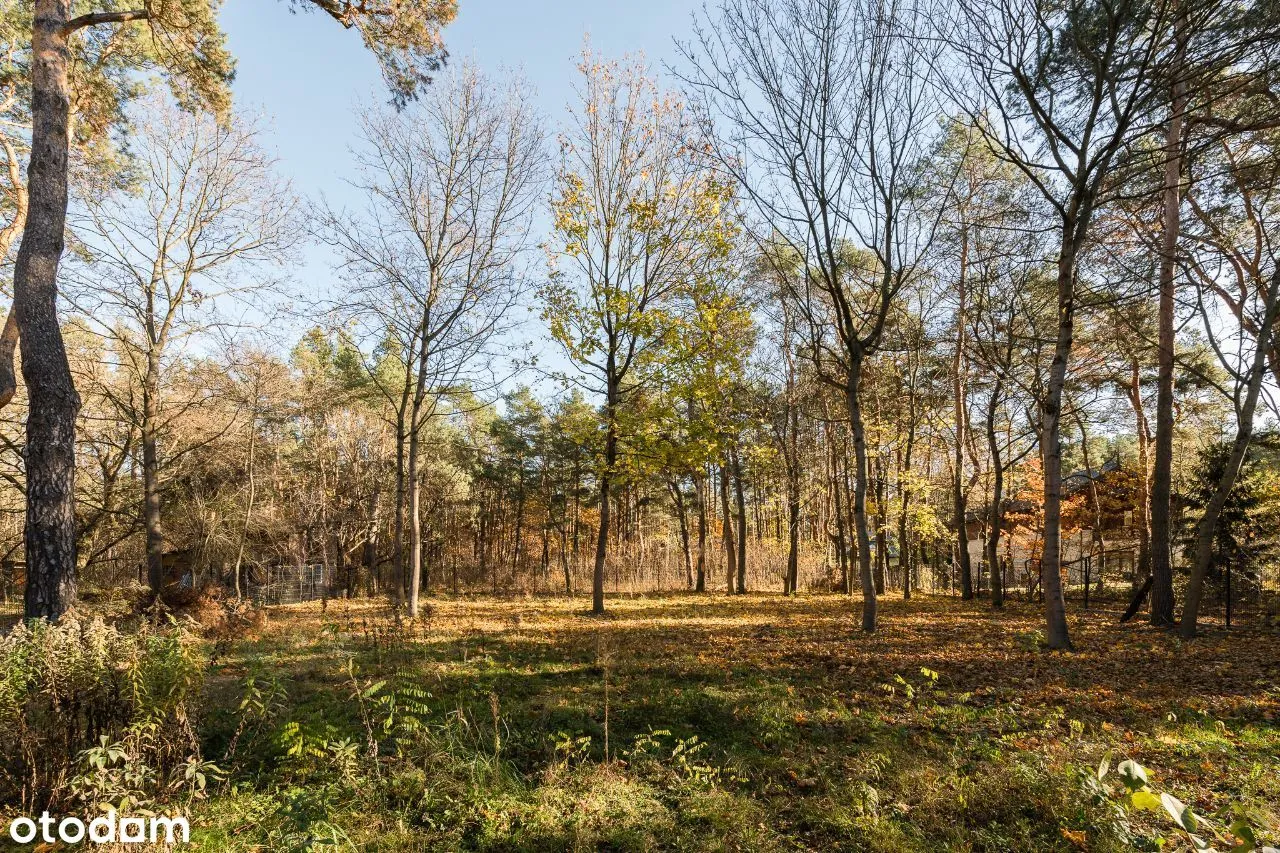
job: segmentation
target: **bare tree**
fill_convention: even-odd
[[[260,350],[249,349],[236,355],[231,387],[235,389],[237,406],[244,411],[247,436],[244,467],[246,495],[243,520],[237,537],[232,568],[232,583],[237,602],[242,599],[243,590],[242,580],[247,546],[257,504],[259,491],[257,457],[260,422],[283,407],[277,399],[282,388],[287,388],[289,377],[283,365]]]
[[[20,338],[23,375],[30,395],[25,460],[28,485],[25,539],[28,568],[25,608],[27,618],[57,618],[75,601],[76,529],[74,508],[75,426],[81,402],[74,386],[57,313],[58,271],[65,244],[72,93],[69,85],[70,43],[81,29],[146,20],[162,55],[174,59],[172,81],[199,99],[225,108],[225,82],[231,67],[207,4],[159,4],[153,18],[150,7],[128,10],[90,12],[72,17],[71,0],[37,0],[34,7],[31,46],[31,137],[26,221],[14,268],[14,313]]]
[[[221,122],[206,114],[190,114],[158,98],[146,102],[135,138],[135,181],[124,189],[87,198],[71,221],[80,250],[68,270],[70,300],[109,342],[111,355],[128,378],[125,395],[113,401],[121,417],[139,428],[142,464],[148,579],[153,595],[162,592],[162,471],[166,455],[177,455],[180,449],[161,447],[169,423],[206,399],[203,394],[176,399],[170,395],[166,375],[174,360],[190,353],[202,334],[238,324],[228,300],[252,297],[259,310],[266,303],[264,290],[275,284],[266,266],[280,264],[296,237],[296,202],[287,184],[274,173],[274,160],[259,147],[254,123],[236,118]]]
[[[866,511],[869,470],[860,385],[865,359],[877,349],[896,295],[924,272],[925,257],[938,223],[939,207],[918,185],[938,126],[929,48],[917,39],[923,9],[910,2],[871,3],[857,0],[725,0],[714,18],[697,28],[694,43],[681,48],[694,70],[685,78],[709,119],[718,123],[720,164],[744,189],[764,225],[760,239],[784,243],[803,263],[791,295],[808,321],[807,351],[821,379],[843,392],[850,419],[856,468],[853,489],[853,513],[863,600],[862,628],[869,632],[876,629],[876,591],[871,568],[871,542]]]
[[[14,268],[13,312],[23,354],[22,367],[30,401],[25,459],[28,484],[25,538],[29,568],[24,608],[28,618],[57,618],[76,600],[75,427],[79,405],[58,320],[58,271],[65,245],[73,92],[70,84],[75,43],[81,31],[111,26],[120,38],[101,40],[114,47],[106,51],[135,71],[158,66],[181,102],[187,105],[201,104],[220,114],[228,109],[232,63],[216,20],[217,4],[208,0],[139,3],[135,8],[75,8],[70,0],[34,0],[31,22],[30,58],[31,124],[27,216]],[[345,27],[358,27],[379,62],[397,100],[410,99],[444,59],[439,29],[455,15],[453,2],[401,3],[388,0],[298,0],[293,5],[322,9]],[[12,355],[12,328],[0,349],[0,358]],[[6,377],[7,364],[0,368],[0,389]]]
[[[394,377],[370,373],[389,400],[400,403],[400,440],[406,447],[401,497],[408,499],[408,613],[417,616],[422,567],[422,523],[420,503],[420,438],[450,394],[481,393],[494,386],[496,345],[526,284],[521,262],[530,246],[531,217],[542,187],[545,138],[523,82],[514,79],[499,87],[466,63],[438,80],[421,102],[403,113],[381,108],[364,114],[363,131],[367,147],[357,158],[361,174],[355,185],[367,201],[362,212],[320,210],[318,232],[341,255],[341,271],[350,290],[343,298],[347,311],[373,340],[393,340],[402,370]]]

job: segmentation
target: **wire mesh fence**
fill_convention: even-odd
[[[24,610],[24,599],[26,563],[7,559],[0,563],[0,616],[20,616]]]
[[[263,606],[293,604],[322,599],[325,595],[327,578],[324,564],[266,566],[262,571],[264,579],[261,583],[250,583],[248,589],[249,596],[254,603]]]

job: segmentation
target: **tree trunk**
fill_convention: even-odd
[[[408,567],[409,577],[408,612],[411,619],[418,616],[422,563],[421,485],[419,471],[420,440],[417,429],[411,429],[409,440],[407,474],[408,483],[409,563]]]
[[[1103,531],[1103,515],[1097,481],[1090,459],[1087,442],[1087,429],[1083,419],[1078,410],[1076,410],[1076,421],[1081,434],[1082,446],[1082,457],[1086,472],[1089,478],[1090,496],[1094,511],[1094,525],[1091,534],[1091,554],[1096,552],[1098,556],[1097,569],[1100,580],[1105,569],[1105,559],[1106,549]],[[1086,580],[1085,597],[1086,607],[1088,599],[1088,580]]]
[[[1195,560],[1187,588],[1179,633],[1185,640],[1196,636],[1198,612],[1203,593],[1204,582],[1211,562],[1219,518],[1243,465],[1252,436],[1255,410],[1267,368],[1267,354],[1280,302],[1280,266],[1274,272],[1265,307],[1266,313],[1258,331],[1254,356],[1247,378],[1246,395],[1238,414],[1237,430],[1226,465],[1197,527]]]
[[[1181,67],[1186,48],[1184,33],[1185,10],[1179,8],[1175,21],[1176,39],[1173,74],[1172,109],[1164,146],[1164,196],[1159,278],[1158,335],[1158,380],[1154,471],[1151,493],[1151,561],[1153,580],[1150,605],[1150,623],[1159,626],[1172,625],[1174,620],[1174,597],[1172,579],[1171,483],[1174,420],[1173,403],[1175,330],[1174,323],[1176,250],[1180,227],[1182,155],[1182,131],[1187,99],[1185,83],[1181,78]]]
[[[32,119],[31,151],[28,172],[29,203],[27,219],[14,267],[14,307],[22,352],[22,368],[30,405],[26,428],[25,469],[27,478],[25,540],[27,567],[25,617],[56,619],[76,602],[75,427],[81,401],[74,387],[57,315],[57,275],[63,248],[68,195],[69,107],[67,23],[71,0],[35,0],[31,53]]]
[[[901,502],[898,526],[899,550],[899,566],[903,579],[903,600],[909,600],[911,596],[911,576],[915,551],[911,539],[909,525],[909,511],[911,495],[910,479],[916,431],[915,422],[915,402],[913,389],[909,415],[910,423],[900,468],[899,483]]]
[[[855,458],[856,476],[854,486],[854,498],[853,521],[857,538],[857,557],[863,597],[862,630],[867,633],[875,632],[877,625],[877,600],[870,559],[870,537],[867,523],[866,502],[868,467],[864,425],[861,412],[860,389],[861,354],[851,362],[848,380],[847,399]]]
[[[841,593],[851,594],[848,552],[848,542],[845,523],[845,504],[841,487],[844,476],[839,463],[839,448],[831,434],[831,427],[828,423],[827,435],[830,446],[831,472],[833,494],[832,503],[832,511],[836,524],[836,552],[837,562],[841,577]]]
[[[729,473],[726,465],[719,465],[719,487],[722,521],[722,540],[726,555],[726,592],[730,595],[734,594],[734,587],[736,579],[736,555],[735,538],[733,528],[733,518],[730,510],[729,491]]]
[[[965,374],[965,353],[966,337],[968,232],[963,228],[961,238],[959,279],[957,293],[957,312],[956,317],[957,337],[952,366],[953,376],[953,410],[955,425],[955,436],[952,489],[954,526],[962,600],[971,600],[974,595],[971,560],[969,552],[967,530],[967,503],[965,489],[965,462],[964,453],[968,423]]]
[[[15,354],[19,343],[19,337],[16,310],[11,306],[7,314],[3,330],[0,334],[0,409],[9,404],[12,400],[16,392]],[[5,250],[0,257],[7,256],[7,247],[0,247]]]
[[[685,571],[687,588],[692,589],[694,584],[692,556],[686,507],[679,480],[673,479],[668,483],[676,510]]]
[[[613,357],[611,353],[605,418],[607,422],[604,465],[599,484],[599,526],[592,580],[592,613],[599,616],[605,612],[604,595],[604,574],[608,548],[611,496],[611,482],[616,462],[618,429],[617,422],[617,391],[613,368]]]
[[[1064,224],[1063,239],[1058,261],[1058,329],[1046,396],[1042,403],[1042,422],[1041,426],[1044,481],[1043,511],[1044,515],[1044,532],[1041,565],[1041,585],[1044,596],[1046,623],[1046,644],[1053,649],[1072,650],[1065,614],[1065,602],[1061,578],[1061,503],[1062,499],[1061,442],[1061,414],[1063,394],[1074,333],[1074,283],[1076,248],[1072,236],[1075,232],[1074,222],[1069,220]]]
[[[788,543],[787,576],[786,591],[793,596],[798,593],[798,572],[800,517],[800,507],[799,484],[788,481]]]
[[[698,550],[695,575],[695,591],[701,593],[706,591],[706,574],[707,534],[708,526],[706,496],[705,473],[700,473],[694,478],[695,498],[697,502],[698,524]]]
[[[521,471],[518,478],[517,498],[515,510],[515,521],[512,560],[513,580],[519,571],[523,558],[524,519],[526,500],[526,486],[523,468],[524,460],[520,459]]]
[[[405,424],[405,413],[403,408],[397,417],[396,454],[395,509],[393,525],[393,584],[395,588],[395,601],[398,608],[404,606],[405,598],[404,527],[405,518],[406,466],[406,448],[407,440]],[[481,565],[485,563],[487,539],[482,536],[481,543]]]
[[[886,587],[887,557],[888,548],[887,535],[887,517],[884,512],[887,505],[887,479],[883,464],[878,458],[875,468],[877,472],[875,489],[877,510],[875,518],[876,522],[876,530],[875,535],[876,551],[873,575],[873,582],[877,595],[883,595]]]
[[[408,479],[408,614],[411,619],[417,619],[417,604],[422,582],[422,486],[419,459],[421,455],[422,415],[422,406],[426,401],[426,371],[429,365],[430,346],[428,337],[431,321],[429,309],[422,316],[419,331],[419,352],[417,356],[417,375],[413,389],[413,402],[408,419],[408,469],[406,474]],[[434,278],[437,273],[433,270],[431,274],[431,292],[435,292],[436,286]]]
[[[143,507],[148,583],[152,596],[158,598],[163,591],[163,556],[164,544],[162,527],[158,451],[159,408],[158,393],[158,363],[153,353],[148,353],[146,371],[143,380],[143,412],[141,428],[141,440],[143,460]]]
[[[253,403],[250,414],[248,447],[246,457],[246,473],[248,492],[244,522],[241,529],[233,572],[233,584],[237,603],[242,600],[242,588],[241,575],[248,534],[256,497],[255,451],[256,447],[256,411],[260,384],[255,379]]]
[[[741,595],[746,593],[747,549],[747,528],[744,489],[742,478],[742,470],[739,453],[736,447],[732,451],[733,476],[735,487],[735,499],[737,514],[737,541],[738,547],[736,581],[736,593]]]
[[[1003,518],[1002,506],[1004,483],[1004,464],[1001,455],[995,427],[996,412],[999,406],[1003,383],[997,378],[992,391],[986,421],[986,427],[988,446],[992,461],[993,482],[986,547],[986,556],[991,574],[991,606],[998,609],[1004,605],[1004,579],[999,557],[999,548]]]
[[[12,220],[0,233],[0,258],[8,258],[13,242],[25,227],[28,205],[28,197],[26,185],[21,176],[17,152],[9,141],[3,139],[1,143],[6,151],[8,179],[14,195],[13,200],[15,207]],[[11,304],[0,338],[0,409],[8,405],[16,392],[15,354],[19,343],[18,319],[15,308]]]
[[[1133,356],[1130,363],[1131,372],[1129,398],[1135,417],[1139,471],[1137,497],[1133,512],[1138,535],[1138,556],[1133,581],[1134,588],[1151,572],[1151,551],[1150,486],[1149,429],[1142,400],[1140,366],[1138,358]]]
[[[564,582],[564,586],[566,597],[573,598],[572,578],[570,566],[567,537],[567,531],[563,525],[558,529],[559,537],[559,541],[560,559]]]
[[[369,595],[377,593],[377,570],[378,562],[377,558],[379,525],[378,520],[381,492],[380,488],[375,488],[369,496],[367,509],[368,517],[368,523],[363,550],[362,562],[366,573],[364,580],[365,595]]]

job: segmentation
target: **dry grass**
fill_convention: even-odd
[[[288,677],[299,714],[330,713],[344,683],[343,661],[351,656],[363,670],[424,684],[439,715],[501,730],[501,760],[523,792],[517,821],[511,804],[484,806],[506,830],[446,836],[451,844],[490,849],[557,849],[529,841],[529,826],[543,826],[536,839],[559,839],[535,804],[563,799],[567,784],[585,804],[590,786],[652,797],[673,810],[636,831],[639,847],[698,848],[721,835],[741,849],[1074,849],[1120,849],[1080,790],[1080,775],[1109,752],[1153,767],[1160,784],[1205,814],[1234,801],[1262,809],[1263,822],[1274,826],[1280,794],[1280,634],[1273,630],[1215,630],[1190,645],[1143,625],[1118,625],[1116,603],[1072,614],[1074,654],[1051,653],[1038,648],[1039,611],[1019,601],[996,613],[986,604],[943,597],[881,600],[882,630],[870,638],[857,631],[857,600],[839,597],[673,595],[610,600],[607,618],[587,617],[581,600],[460,598],[431,599],[418,622],[397,624],[381,604],[342,601],[275,609],[259,638],[239,649],[219,670],[224,685],[264,661]],[[653,789],[653,780],[621,779],[632,744],[650,730],[669,730],[671,740],[705,743],[699,759],[715,772],[705,791],[725,798],[722,808],[756,816],[753,836],[731,817],[704,814],[690,830],[688,793]],[[612,770],[567,781],[554,776],[556,738],[590,738],[579,760]],[[597,828],[584,846],[629,846]],[[416,838],[401,850],[433,846]]]

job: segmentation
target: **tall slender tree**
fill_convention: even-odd
[[[695,42],[682,48],[693,69],[686,80],[706,111],[720,122],[719,162],[749,197],[761,222],[761,244],[779,242],[801,260],[802,274],[790,296],[807,317],[807,351],[821,379],[843,393],[855,456],[851,505],[863,602],[861,626],[867,633],[877,629],[877,607],[867,506],[871,471],[861,388],[865,360],[879,348],[887,320],[901,289],[924,273],[924,259],[940,215],[919,184],[923,163],[937,130],[930,42],[919,40],[922,8],[904,1],[886,5],[852,0],[728,0],[715,18],[697,28]]]
[[[695,122],[678,97],[661,91],[640,60],[606,61],[587,51],[580,65],[582,102],[561,142],[562,157],[553,201],[554,241],[551,245],[551,276],[542,291],[543,314],[555,339],[580,372],[570,379],[602,399],[605,440],[597,476],[600,517],[593,572],[592,612],[604,613],[604,571],[609,548],[610,512],[623,444],[623,410],[632,395],[654,382],[660,370],[661,353],[672,345],[677,298],[727,252],[727,234],[733,228],[727,205],[733,190],[708,170]]]
[[[1048,646],[1058,649],[1071,649],[1061,577],[1062,439],[1063,394],[1075,338],[1078,266],[1096,212],[1123,183],[1112,173],[1138,141],[1148,138],[1159,125],[1159,84],[1167,45],[1168,3],[1073,1],[1049,7],[1027,0],[959,3],[956,15],[939,19],[960,63],[969,69],[972,88],[955,91],[957,101],[997,154],[1023,171],[1054,212],[1058,228],[1055,351],[1039,406],[1040,445],[1044,474],[1044,532],[1041,571],[1045,602]]]
[[[389,330],[404,360],[398,373],[404,380],[386,390],[407,402],[400,436],[407,444],[404,479],[408,527],[408,606],[410,615],[417,616],[422,570],[421,450],[423,433],[452,393],[484,393],[501,379],[496,343],[527,284],[522,262],[529,247],[531,219],[542,183],[544,139],[523,83],[517,79],[496,87],[473,67],[464,64],[438,81],[415,108],[400,113],[384,109],[365,113],[363,128],[369,147],[361,162],[365,209],[359,213],[329,210],[322,212],[320,233],[341,254],[343,271],[351,286],[343,301],[371,336],[381,339]]]
[[[133,144],[138,185],[84,200],[84,214],[73,221],[82,254],[70,271],[71,302],[113,342],[112,351],[140,394],[117,402],[122,417],[137,425],[140,434],[149,586],[155,596],[162,592],[162,469],[167,455],[161,445],[167,422],[204,398],[172,399],[167,375],[176,351],[195,344],[194,337],[211,330],[232,331],[225,302],[246,297],[263,307],[273,280],[266,267],[284,260],[297,234],[294,213],[298,205],[286,183],[273,174],[273,163],[258,145],[253,124],[236,118],[219,123],[209,115],[192,115],[158,98],[148,104]]]

